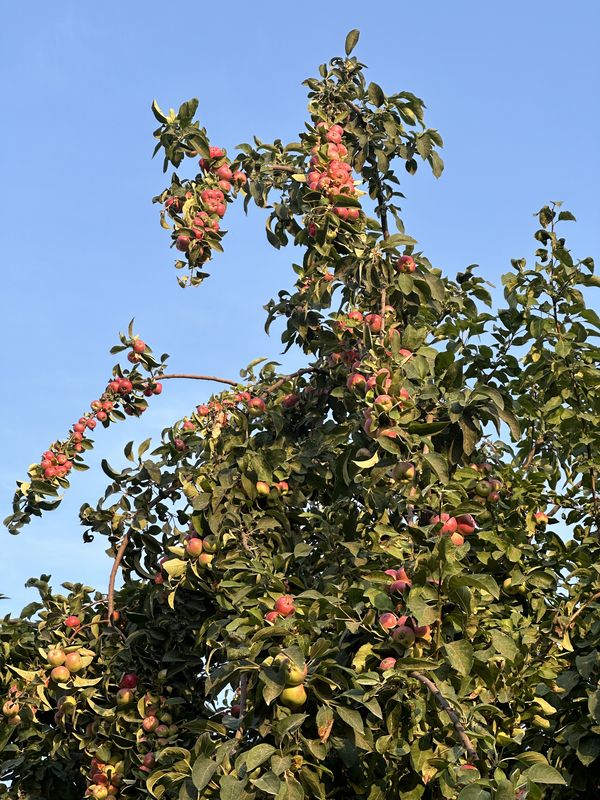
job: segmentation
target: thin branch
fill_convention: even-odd
[[[289,375],[284,376],[276,381],[275,383],[270,386],[264,388],[265,395],[275,391],[288,381],[296,377],[309,373],[324,373],[325,371],[320,368],[312,367],[308,367],[299,370]]]
[[[215,376],[182,373],[180,374],[166,374],[168,375],[160,374],[154,376],[156,380],[177,379],[187,379],[209,381],[217,382],[227,384],[236,387],[240,385],[240,381],[236,381]]]
[[[599,599],[600,599],[600,591],[593,595],[581,605],[579,609],[570,617],[566,628],[571,628],[574,622],[581,613],[592,603]]]
[[[467,752],[469,763],[477,758],[477,752],[466,732],[457,714],[448,701],[444,698],[436,684],[432,680],[421,673],[414,671],[407,673],[426,687],[437,701],[440,707],[448,714],[459,739]]]
[[[243,674],[240,679],[240,696],[239,705],[240,705],[239,720],[244,718],[246,711],[248,688],[248,678],[247,674]],[[243,735],[243,728],[241,724],[235,734],[235,739],[241,739]]]
[[[108,621],[113,626],[114,596],[115,584],[116,576],[129,541],[129,533],[124,533],[121,543],[117,551],[111,571],[109,581],[107,601],[108,617]]]

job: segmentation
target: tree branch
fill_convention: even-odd
[[[176,379],[187,379],[209,381],[217,382],[227,384],[235,387],[239,386],[241,382],[215,376],[181,373],[179,374],[166,374],[168,375],[161,374],[154,376],[157,380]]]
[[[580,607],[569,619],[567,626],[567,628],[571,628],[574,622],[581,613],[592,603],[599,599],[600,599],[600,591],[594,594],[580,606]]]
[[[129,541],[129,533],[124,533],[121,543],[117,551],[111,571],[109,581],[107,601],[108,620],[109,624],[113,625],[114,597],[115,584],[116,576]]]
[[[240,696],[239,703],[240,707],[239,720],[244,718],[246,711],[248,688],[248,678],[247,674],[243,674],[240,679]],[[243,728],[241,724],[235,734],[235,739],[241,739],[243,735]]]
[[[444,698],[436,684],[432,680],[421,673],[416,671],[412,671],[407,674],[426,687],[436,700],[441,708],[448,714],[459,739],[466,751],[469,763],[477,758],[477,752],[466,732],[457,714],[448,701]]]

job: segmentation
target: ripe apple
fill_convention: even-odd
[[[407,648],[413,645],[415,641],[415,634],[412,628],[411,628],[406,625],[400,625],[394,629],[392,633],[392,637],[397,643],[406,648]]]
[[[14,701],[8,700],[4,702],[2,708],[2,712],[5,717],[11,717],[16,716],[19,712],[20,708],[18,703]]]
[[[546,513],[542,511],[538,511],[534,513],[534,519],[537,525],[545,525],[548,523],[549,519]]]
[[[400,579],[395,580],[389,585],[388,590],[390,594],[399,593],[397,594],[402,594],[411,586],[411,582],[406,580]]]
[[[307,694],[304,687],[301,683],[300,685],[286,687],[282,692],[279,698],[280,703],[293,711],[301,709],[305,704],[307,700]]]
[[[190,237],[187,235],[180,235],[176,238],[175,245],[176,249],[182,252],[186,252],[189,248],[190,242]]]
[[[440,515],[435,515],[432,520],[432,524],[436,524],[441,523],[441,527],[439,533],[443,535],[446,534],[452,534],[456,532],[457,528],[457,520],[447,513],[443,513]]]
[[[63,648],[50,648],[47,653],[47,661],[53,666],[62,666],[65,661],[65,654]]]
[[[300,399],[298,395],[293,393],[291,393],[284,396],[281,403],[283,408],[288,409],[288,410],[296,406]]]
[[[365,316],[365,322],[370,329],[374,333],[379,333],[381,330],[383,322],[382,317],[378,314],[374,314],[372,313]]]
[[[381,413],[385,413],[387,414],[392,411],[394,406],[394,402],[391,396],[387,394],[383,394],[377,396],[374,401],[375,406],[377,410]]]
[[[256,490],[259,497],[267,497],[270,493],[270,488],[269,484],[263,481],[258,481],[256,484]]]
[[[471,514],[463,514],[456,517],[457,527],[457,533],[463,536],[471,535],[477,528],[477,523]]]
[[[270,623],[274,623],[275,621],[280,615],[278,611],[273,610],[268,612],[263,616],[265,620]]]
[[[143,730],[147,733],[154,733],[159,725],[159,721],[157,717],[153,715],[145,716],[142,722],[142,726]]]
[[[12,716],[7,719],[6,722],[9,726],[15,727],[21,723],[22,719],[19,714]]]
[[[274,605],[274,610],[278,612],[282,616],[287,617],[295,612],[294,598],[290,595],[284,595],[279,597],[276,601]]]
[[[379,667],[380,670],[384,671],[395,668],[396,663],[396,659],[392,657],[386,657],[380,662]]]
[[[83,666],[81,656],[79,652],[76,651],[68,653],[65,657],[64,665],[70,673],[76,673],[80,671]]]
[[[366,385],[366,379],[363,375],[359,373],[353,372],[348,376],[346,384],[347,384],[347,388],[354,392],[359,391],[364,392]]]
[[[139,680],[137,673],[127,673],[123,675],[119,684],[119,688],[123,688],[130,689],[136,688]]]
[[[465,540],[463,536],[459,533],[457,532],[453,532],[455,533],[450,534],[450,540],[455,546],[459,546],[463,545]]]
[[[153,768],[156,762],[155,756],[153,752],[150,752],[145,754],[142,760],[144,766],[149,768]]]
[[[398,622],[396,615],[391,612],[385,612],[379,616],[379,623],[384,630],[391,630],[397,626]]]
[[[185,549],[188,555],[195,557],[199,556],[203,550],[203,539],[196,537],[192,537],[188,539],[185,545]]]
[[[66,627],[74,629],[79,628],[81,624],[79,617],[75,615],[70,615],[66,618],[64,623]]]
[[[50,671],[50,676],[53,681],[57,683],[63,683],[69,680],[71,675],[69,669],[65,666],[56,666]]]
[[[248,402],[248,406],[251,416],[259,416],[265,413],[266,409],[266,405],[263,399],[259,397],[254,397]]]
[[[209,566],[212,562],[214,558],[214,555],[206,552],[202,552],[198,557],[198,563],[202,566]]]
[[[416,265],[414,259],[409,255],[403,255],[397,259],[396,265],[399,272],[404,273],[411,273],[415,271]]]

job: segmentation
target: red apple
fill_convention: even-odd
[[[123,675],[119,684],[119,688],[125,688],[132,689],[137,687],[139,679],[137,673],[127,673]]]
[[[391,612],[385,612],[379,616],[379,625],[386,630],[390,630],[396,627],[398,622],[396,615]]]
[[[415,260],[409,255],[403,255],[397,259],[396,265],[399,272],[404,273],[411,273],[415,271],[416,267]]]
[[[185,549],[187,554],[193,557],[197,557],[202,553],[203,549],[203,539],[196,537],[192,537],[186,542]]]
[[[274,610],[278,612],[282,616],[287,617],[295,612],[294,598],[290,595],[284,595],[279,597],[276,601],[274,605]]]
[[[382,660],[379,665],[379,669],[383,671],[389,670],[394,668],[396,664],[396,659],[392,657],[387,657]]]
[[[56,666],[51,670],[50,675],[52,680],[58,683],[64,683],[70,679],[71,674],[66,666]]]
[[[81,624],[79,617],[75,615],[70,615],[66,618],[64,623],[66,627],[74,629],[79,628]]]

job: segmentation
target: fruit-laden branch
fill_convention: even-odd
[[[463,745],[467,753],[469,763],[477,758],[477,753],[460,720],[457,714],[448,701],[444,698],[436,684],[430,679],[424,675],[416,671],[411,671],[408,676],[415,679],[427,688],[437,701],[440,707],[448,714],[459,739]]]

